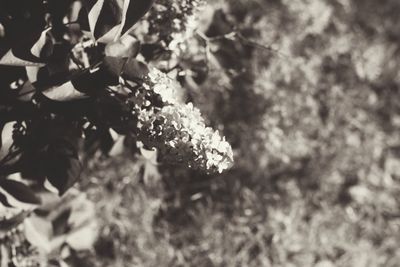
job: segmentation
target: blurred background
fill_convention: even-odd
[[[98,231],[93,237],[93,249],[76,249],[72,266],[188,266],[204,267],[219,266],[283,266],[351,267],[400,266],[400,71],[400,2],[396,0],[211,0],[193,14],[196,19],[187,21],[188,34],[173,35],[173,40],[181,39],[178,44],[170,43],[171,51],[180,51],[174,57],[158,58],[153,64],[161,68],[178,62],[180,71],[176,76],[186,90],[187,98],[199,108],[212,126],[223,133],[234,149],[235,164],[229,171],[213,176],[161,163],[144,155],[133,159],[127,154],[91,160],[79,186],[96,211],[91,216],[97,221]],[[158,27],[162,27],[166,14],[175,15],[166,11],[159,19]]]
[[[341,266],[398,266],[400,259],[399,239],[400,217],[400,119],[399,84],[400,2],[395,0],[380,1],[368,0],[224,0],[212,0],[201,10],[197,30],[187,39],[179,60],[186,74],[182,79],[189,98],[214,127],[222,131],[234,148],[235,164],[229,171],[213,177],[161,164],[157,168],[144,158],[136,164],[122,156],[95,162],[81,185],[95,203],[101,228],[95,247],[95,255],[82,257],[96,266],[314,266],[322,267]]]

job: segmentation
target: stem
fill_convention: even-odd
[[[36,92],[36,91],[35,87],[34,89],[32,89],[23,93],[19,94],[18,94],[17,98],[19,98],[26,95]]]
[[[250,46],[266,51],[275,53],[288,59],[290,58],[289,56],[276,49],[271,48],[269,45],[264,45],[252,40],[250,40],[242,35],[238,30],[234,30],[234,31],[221,35],[213,37],[209,37],[204,34],[204,33],[200,31],[196,31],[196,33],[205,43],[206,47],[208,47],[210,42],[212,42],[220,40],[238,40]]]

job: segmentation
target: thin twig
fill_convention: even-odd
[[[270,46],[258,43],[258,42],[251,40],[250,40],[242,35],[237,29],[233,31],[222,35],[211,37],[206,36],[203,32],[200,31],[196,31],[196,34],[202,39],[206,42],[206,50],[208,46],[209,48],[209,43],[212,42],[220,40],[239,40],[246,44],[262,50],[275,53],[286,58],[290,58],[289,56],[276,49],[274,49]]]

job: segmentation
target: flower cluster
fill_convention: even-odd
[[[197,24],[196,15],[201,8],[205,4],[205,0],[183,0],[179,1],[161,0],[157,0],[150,11],[146,20],[149,35],[153,35],[155,34],[158,36],[153,36],[153,42],[162,43],[170,50],[175,50],[182,43],[192,36]]]
[[[145,89],[150,90],[159,95],[165,104],[175,104],[182,103],[183,99],[183,91],[178,82],[170,78],[166,74],[155,68],[151,68],[148,74],[145,78],[145,81],[143,85]]]
[[[141,88],[138,88],[134,96],[134,109],[133,113],[137,116],[137,129],[135,129],[139,140],[149,148],[157,148],[164,161],[183,163],[192,168],[205,170],[209,172],[219,171],[220,172],[230,167],[233,162],[232,148],[218,132],[207,126],[198,109],[194,107],[192,103],[185,104],[183,100],[182,89],[179,84],[157,69],[151,68],[149,74],[145,77]]]
[[[193,107],[192,102],[187,104],[169,105],[164,107],[157,112],[143,110],[140,115],[139,120],[141,124],[140,130],[142,134],[142,142],[149,147],[156,147],[167,161],[171,161],[185,162],[189,167],[206,170],[210,172],[216,171],[221,172],[230,167],[233,162],[232,148],[218,132],[209,127],[206,127],[204,120],[201,116],[200,112],[197,108]]]
[[[43,260],[38,250],[30,244],[26,237],[26,230],[22,221],[26,215],[20,209],[5,207],[0,204],[0,222],[2,222],[0,229],[0,258],[3,266],[3,264],[8,264],[7,266],[44,266]]]

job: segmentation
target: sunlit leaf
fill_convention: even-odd
[[[67,82],[59,86],[55,86],[48,89],[42,92],[45,96],[52,100],[59,101],[68,101],[85,98],[89,97],[85,94],[80,92],[81,91],[76,90],[72,82]]]
[[[36,58],[48,57],[52,52],[53,45],[50,38],[48,37],[48,33],[51,29],[50,27],[42,32],[39,38],[35,44],[34,44],[30,50],[33,56],[38,57]]]
[[[129,32],[130,28],[138,22],[146,13],[151,7],[153,5],[154,1],[155,0],[131,0],[131,2],[126,12],[127,14],[125,23],[122,31],[123,33],[128,32]]]
[[[140,148],[140,151],[144,159],[150,162],[151,163],[156,165],[157,163],[157,150],[153,149],[154,150],[149,150],[142,148]]]
[[[107,43],[113,42],[117,40],[133,26],[149,9],[153,5],[153,0],[109,0],[111,1],[99,0],[95,1],[91,0],[83,0],[87,12],[81,12],[80,19],[83,25],[87,25],[92,35],[98,42]],[[87,19],[81,17],[87,13]]]
[[[80,251],[89,250],[93,248],[93,245],[97,238],[99,229],[98,225],[96,221],[91,221],[91,222],[68,235],[66,238],[66,242],[69,246],[75,250]]]
[[[45,64],[43,63],[33,62],[21,59],[21,58],[16,57],[11,49],[1,58],[0,59],[0,65],[19,66],[44,66]]]
[[[125,148],[124,142],[125,140],[125,136],[118,135],[120,136],[116,139],[114,144],[108,154],[110,155],[108,156],[114,157],[122,154]]]
[[[25,235],[28,241],[33,245],[44,252],[47,253],[51,252],[50,238],[52,237],[53,231],[51,222],[36,216],[32,216],[24,220],[24,225]]]
[[[143,174],[143,181],[144,181],[146,185],[155,185],[160,180],[161,176],[158,170],[157,163],[157,150],[149,150],[142,148],[140,148],[141,154],[142,154]]]
[[[0,125],[1,132],[0,141],[0,160],[4,158],[9,152],[9,150],[13,143],[12,133],[13,131],[13,127],[15,123],[16,122],[9,122],[4,125]]]

